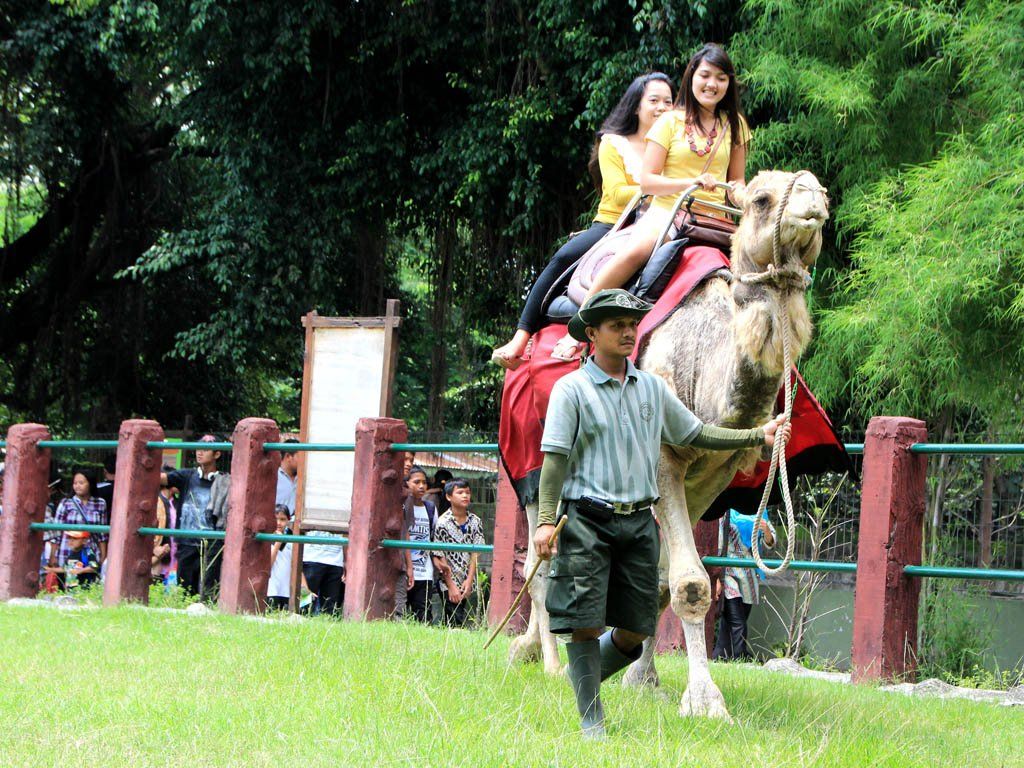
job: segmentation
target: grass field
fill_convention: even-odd
[[[868,688],[789,678],[745,666],[715,665],[713,669],[736,723],[680,719],[675,711],[686,680],[685,658],[661,657],[662,693],[622,689],[615,678],[603,689],[610,739],[604,744],[584,744],[577,735],[577,718],[567,682],[546,677],[538,667],[506,668],[504,641],[483,652],[484,634],[391,623],[257,621],[218,615],[202,617],[134,608],[82,611],[0,606],[0,767],[56,766],[420,766],[980,766],[995,768],[1024,765],[1020,744],[1024,715],[1019,709],[963,701],[917,700]]]

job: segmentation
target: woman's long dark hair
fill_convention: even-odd
[[[691,58],[685,70],[675,104],[676,108],[684,110],[687,122],[691,123],[700,134],[705,133],[698,117],[700,107],[692,92],[692,81],[696,70],[704,61],[721,69],[729,78],[729,84],[726,94],[716,106],[715,115],[717,120],[723,111],[729,123],[731,134],[731,145],[736,146],[743,140],[740,131],[740,120],[742,113],[740,94],[741,85],[736,77],[734,67],[726,51],[718,44],[706,43]]]
[[[599,192],[602,186],[602,176],[600,170],[598,155],[601,138],[606,133],[627,136],[637,132],[639,126],[638,109],[648,84],[654,81],[666,82],[672,94],[673,85],[669,76],[661,72],[651,72],[634,79],[617,104],[606,118],[597,132],[595,141],[588,164],[588,169]]]

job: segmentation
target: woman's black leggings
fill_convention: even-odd
[[[597,222],[593,222],[589,229],[573,237],[560,248],[536,280],[527,297],[517,328],[533,334],[542,326],[542,306],[544,298],[559,276],[583,255],[606,234],[610,231],[613,225]]]

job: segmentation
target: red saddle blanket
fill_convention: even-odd
[[[554,346],[567,331],[566,325],[552,324],[533,335],[529,355],[519,369],[506,372],[501,406],[499,444],[502,460],[522,505],[535,502],[543,457],[540,446],[549,397],[555,382],[562,376],[579,367],[580,361],[564,361],[550,357]],[[786,448],[790,481],[803,474],[817,474],[827,471],[852,471],[851,461],[827,416],[794,369],[797,388],[793,407],[793,436]],[[699,285],[718,270],[730,267],[727,258],[715,248],[696,246],[687,249],[666,289],[640,324],[637,350],[642,349],[645,338],[674,312]],[[751,475],[738,474],[705,514],[705,519],[716,519],[731,507],[749,513],[755,512],[768,474],[768,462],[759,462]],[[777,503],[780,492],[776,485],[772,501]],[[778,408],[782,409],[784,393],[780,390]]]

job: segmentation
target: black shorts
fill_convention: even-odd
[[[654,635],[659,609],[659,590],[658,567],[660,552],[659,534],[650,509],[628,514],[583,512],[572,502],[562,502],[570,517],[559,537],[557,555],[552,561],[546,604],[552,633],[568,633],[575,629],[616,627],[644,635]]]

